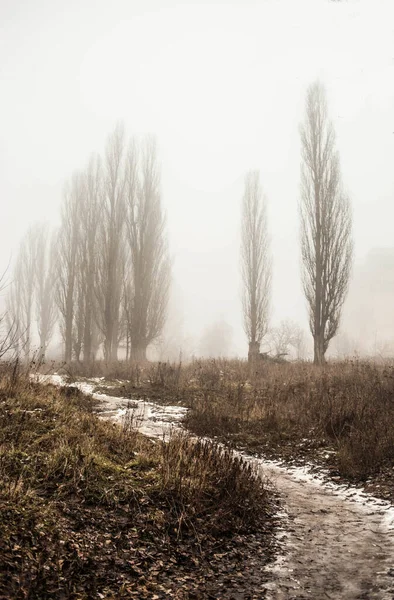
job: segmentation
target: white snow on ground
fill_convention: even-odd
[[[376,510],[384,516],[385,523],[388,529],[394,530],[394,506],[385,500],[374,497],[364,492],[363,490],[350,485],[342,485],[328,480],[325,476],[328,473],[322,468],[318,474],[314,472],[315,465],[310,464],[300,467],[289,466],[285,465],[280,461],[275,461],[262,458],[254,458],[255,462],[259,465],[263,472],[269,474],[270,478],[275,480],[275,476],[280,474],[284,471],[295,481],[301,482],[306,484],[323,488],[328,492],[342,499],[360,504],[366,508]],[[246,459],[251,459],[248,455],[241,453]]]
[[[97,414],[103,418],[109,418],[120,423],[127,414],[131,414],[132,421],[138,431],[147,436],[157,438],[163,438],[178,426],[178,428],[188,409],[180,406],[164,406],[142,400],[131,400],[124,398],[117,397],[102,393],[96,393],[92,390],[96,389],[97,383],[101,383],[101,379],[91,379],[88,381],[83,381],[67,383],[65,378],[58,374],[52,375],[44,375],[39,374],[32,376],[42,383],[52,383],[52,385],[74,387],[86,394],[90,395],[101,403],[97,407]]]

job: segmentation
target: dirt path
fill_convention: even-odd
[[[289,600],[293,598],[302,599],[394,599],[394,532],[389,529],[390,513],[385,507],[343,498],[318,483],[297,480],[283,468],[271,466],[262,470],[274,483],[280,495],[286,515],[282,541],[284,553],[272,569],[272,582],[269,587],[268,598]]]
[[[355,489],[344,492],[343,488],[317,480],[303,469],[289,469],[271,462],[246,456],[260,471],[262,476],[268,478],[279,494],[283,509],[283,529],[279,533],[282,554],[270,569],[272,577],[267,589],[267,597],[271,600],[314,599],[359,600],[394,600],[394,508],[390,508],[385,502],[364,496]],[[133,421],[141,432],[152,437],[161,438],[182,419],[185,409],[139,402],[132,404]],[[99,401],[98,412],[104,418],[121,419],[127,409],[128,401],[100,394],[93,395]],[[80,388],[88,393],[93,387],[83,383]]]

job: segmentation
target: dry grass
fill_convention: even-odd
[[[267,438],[279,448],[283,444],[309,438],[319,445],[329,444],[337,450],[338,464],[341,474],[352,477],[367,477],[388,464],[394,465],[394,369],[361,362],[331,363],[320,369],[306,363],[297,363],[278,365],[264,365],[247,380],[241,366],[236,364],[228,378],[222,364],[217,365],[216,383],[212,373],[214,367],[212,363],[208,365],[206,377],[200,394],[195,394],[187,424],[197,434],[223,435],[230,434],[257,444]]]
[[[262,530],[268,521],[269,499],[261,482],[247,466],[213,444],[193,443],[186,436],[174,437],[168,444],[151,442],[136,433],[127,421],[123,428],[99,419],[93,414],[91,400],[72,388],[58,389],[33,383],[6,369],[0,379],[0,592],[0,598],[97,598],[99,592],[108,597],[153,597],[154,579],[168,561],[176,567],[181,547],[184,562],[194,564],[191,557],[197,553],[200,561],[217,545],[237,534]],[[149,569],[152,588],[146,588]]]
[[[202,435],[217,436],[250,448],[265,447],[280,455],[300,445],[306,437],[315,448],[329,446],[335,450],[338,470],[341,475],[351,478],[365,479],[385,468],[394,466],[394,366],[355,361],[330,363],[320,368],[305,362],[276,364],[261,362],[253,372],[245,361],[208,360],[196,361],[188,365],[160,363],[140,367],[133,365],[126,367],[132,370],[139,369],[139,375],[121,384],[111,392],[127,397],[141,396],[165,403],[176,403],[191,407],[186,425],[195,433]]]
[[[180,524],[188,521],[192,517],[204,520],[212,533],[219,534],[243,530],[256,527],[256,519],[264,518],[268,505],[268,498],[262,480],[256,477],[252,467],[239,458],[234,458],[229,450],[205,441],[194,442],[186,435],[177,435],[163,446],[162,477],[162,484],[172,497],[178,499],[178,506],[182,507],[182,513],[177,517]],[[218,510],[212,511],[213,505],[217,506]]]
[[[252,373],[246,362],[237,360],[197,360],[188,365],[161,363],[139,365],[120,362],[112,365],[99,362],[94,364],[95,373],[115,383],[117,387],[111,392],[126,397],[143,397],[166,403],[175,403],[191,407],[187,424],[196,434],[223,437],[251,448],[265,445],[280,454],[307,438],[317,447],[328,445],[336,451],[338,469],[341,475],[352,478],[366,478],[394,465],[394,367],[390,365],[378,365],[370,362],[354,361],[329,363],[321,369],[305,362],[280,364],[261,362]],[[84,373],[82,366],[71,365],[68,370],[74,377]]]

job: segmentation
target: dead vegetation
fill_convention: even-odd
[[[262,481],[246,465],[215,445],[201,442],[193,443],[185,436],[173,437],[168,444],[152,442],[138,435],[126,420],[123,428],[101,420],[92,413],[92,401],[74,388],[58,389],[37,384],[5,370],[0,382],[0,598],[36,599],[71,598],[75,599],[106,598],[225,598],[245,584],[245,572],[253,570],[248,557],[259,554],[258,575],[249,597],[262,597],[263,568],[271,553],[270,544],[272,529],[270,502]]]
[[[197,434],[226,436],[251,446],[268,446],[279,455],[306,442],[313,448],[330,447],[335,450],[338,470],[341,475],[351,478],[367,478],[376,474],[382,469],[394,466],[394,369],[390,367],[380,367],[369,363],[348,362],[328,364],[321,369],[306,363],[260,365],[248,380],[241,365],[209,364],[204,378],[204,366],[200,368],[199,380],[204,382],[192,403],[187,424]]]
[[[392,482],[387,488],[387,472],[391,482],[394,463],[394,366],[354,361],[329,363],[323,367],[317,367],[307,362],[279,363],[261,361],[251,369],[244,361],[209,360],[194,362],[188,365],[161,363],[130,367],[128,381],[115,381],[115,377],[106,376],[112,383],[111,395],[148,398],[168,404],[178,404],[190,407],[186,424],[194,433],[218,438],[253,451],[259,450],[271,457],[290,459],[312,459],[329,467],[333,476],[363,481],[386,474],[385,495],[394,499],[394,487]],[[329,451],[329,460],[324,455]]]

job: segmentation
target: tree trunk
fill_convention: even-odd
[[[111,361],[115,361],[115,363],[118,359],[118,346],[117,342],[113,342],[112,344],[111,351]]]
[[[257,362],[259,357],[260,349],[260,344],[257,342],[253,341],[249,343],[248,360],[249,363],[252,364]]]
[[[64,359],[66,363],[71,362],[72,352],[72,333],[71,328],[66,325],[65,340],[65,350]]]
[[[314,364],[317,365],[323,365],[325,362],[324,339],[324,334],[320,332],[314,336]]]
[[[25,348],[25,360],[26,364],[29,364],[30,360],[30,337],[28,337],[26,341]],[[28,335],[30,335],[29,333]]]
[[[90,308],[87,307],[85,315],[85,326],[84,330],[83,351],[83,358],[85,363],[90,363],[92,359],[92,321]]]
[[[132,348],[131,353],[131,358],[133,361],[140,362],[146,362],[147,360],[146,356],[147,346],[145,343],[141,343]]]
[[[45,334],[42,334],[40,337],[40,347],[39,358],[39,362],[43,362],[45,361],[46,347],[47,343]]]
[[[129,360],[129,332],[127,328],[126,337],[126,362],[130,361]]]
[[[103,347],[104,353],[104,358],[107,362],[111,360],[111,352],[112,350],[110,341],[107,337],[104,341]]]
[[[74,311],[73,301],[74,289],[74,276],[75,275],[71,274],[70,279],[68,286],[66,302],[65,321],[65,330],[64,334],[65,344],[65,362],[71,362],[72,354],[72,331]]]

